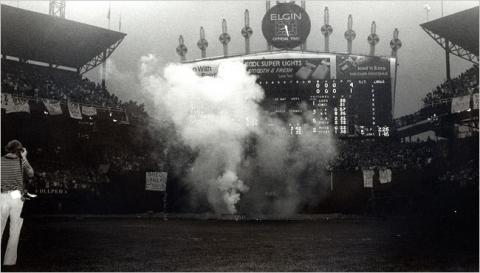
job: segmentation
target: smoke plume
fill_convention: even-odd
[[[313,133],[309,123],[312,119],[306,110],[303,116],[291,116],[286,119],[279,119],[263,111],[260,104],[264,98],[263,89],[255,82],[256,78],[246,72],[246,68],[241,62],[228,62],[220,64],[216,77],[200,77],[188,66],[176,64],[167,65],[162,71],[153,55],[142,57],[140,78],[142,87],[153,96],[157,111],[155,115],[160,120],[169,120],[173,123],[182,143],[190,148],[195,154],[194,160],[183,180],[190,186],[191,199],[195,206],[208,205],[216,214],[233,213],[268,214],[293,214],[306,205],[317,202],[326,194],[324,169],[327,161],[334,153],[331,137],[322,137]],[[291,135],[288,124],[308,124],[301,128],[301,136]]]

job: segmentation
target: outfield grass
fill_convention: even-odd
[[[478,271],[478,218],[476,226],[460,225],[456,226],[450,221],[441,220],[356,218],[344,219],[289,221],[228,221],[172,219],[165,222],[160,218],[140,218],[132,217],[116,218],[88,217],[81,219],[70,217],[62,218],[48,217],[26,219],[21,237],[17,270],[22,271]]]

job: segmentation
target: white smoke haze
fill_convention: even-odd
[[[318,202],[325,194],[326,179],[323,171],[327,161],[334,153],[332,139],[311,133],[313,128],[304,127],[301,137],[293,136],[286,128],[288,123],[295,124],[313,120],[307,116],[293,116],[287,121],[272,117],[261,108],[260,104],[264,97],[264,91],[256,82],[255,76],[249,75],[243,63],[237,62],[227,62],[219,65],[217,77],[199,77],[189,66],[177,64],[169,64],[162,70],[154,55],[142,56],[140,78],[144,91],[151,95],[156,108],[155,117],[159,120],[168,120],[172,122],[183,144],[195,151],[195,158],[188,172],[182,179],[190,186],[192,206],[204,206],[205,202],[216,215],[238,213],[291,215],[310,202]],[[259,126],[252,126],[253,122],[258,121]]]
[[[245,171],[256,187],[246,195],[245,200],[249,206],[249,211],[257,215],[278,215],[287,216],[299,212],[305,205],[314,206],[326,196],[330,190],[327,176],[324,172],[328,161],[335,155],[335,145],[331,137],[318,135],[313,133],[312,124],[307,122],[312,121],[311,112],[304,111],[303,116],[291,115],[287,120],[283,121],[277,118],[264,114],[262,124],[256,136],[256,145],[254,155],[248,157]],[[287,124],[305,123],[300,136],[292,135]]]
[[[130,71],[123,71],[119,70],[116,64],[112,59],[108,59],[106,69],[106,81],[107,89],[111,92],[113,91],[118,98],[124,102],[131,101],[129,100],[145,105],[145,110],[150,113],[155,112],[155,108],[152,102],[152,97],[150,93],[143,89],[141,84],[140,79],[143,79],[144,74],[141,70],[140,77],[135,73]],[[102,69],[99,69],[99,77],[102,78]],[[153,67],[153,65],[149,65],[149,67]]]
[[[215,213],[219,214],[228,213],[236,213],[235,205],[240,199],[240,193],[248,191],[248,187],[236,175],[243,153],[242,141],[256,128],[247,125],[246,119],[254,120],[258,118],[259,109],[258,102],[263,99],[263,93],[261,88],[255,84],[255,77],[246,74],[244,65],[240,63],[227,63],[220,66],[217,78],[199,77],[189,68],[181,65],[171,64],[164,69],[163,76],[153,70],[151,64],[155,64],[155,58],[151,55],[143,58],[142,63],[142,85],[153,94],[157,108],[163,108],[165,116],[172,120],[184,143],[199,153],[186,180],[195,188],[196,192],[204,194]]]

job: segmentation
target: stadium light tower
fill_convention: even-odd
[[[244,15],[245,25],[243,29],[241,31],[242,36],[245,38],[245,54],[249,54],[250,52],[250,37],[252,36],[253,32],[252,28],[249,25],[249,13],[248,9],[246,9]]]
[[[58,17],[65,18],[65,8],[66,4],[64,0],[50,0],[49,3],[49,15]]]
[[[184,43],[184,40],[182,35],[180,35],[179,38],[179,44],[177,48],[176,49],[177,54],[180,56],[181,60],[181,61],[185,61],[186,59],[187,48]]]
[[[227,32],[227,23],[226,19],[223,19],[222,22],[222,32],[220,36],[219,35],[219,40],[222,44],[223,46],[224,56],[227,57],[228,55],[228,43],[230,42],[231,38],[229,34]]]
[[[392,50],[391,55],[392,57],[397,58],[397,53],[398,49],[402,46],[402,43],[400,39],[398,38],[399,32],[397,28],[396,27],[393,33],[393,38],[390,42],[390,46]]]
[[[424,8],[426,12],[426,22],[430,21],[429,20],[429,13],[431,9],[431,8],[427,3],[426,5],[425,3]]]
[[[206,58],[206,49],[208,46],[208,42],[205,38],[205,34],[204,29],[203,27],[200,27],[200,38],[198,42],[197,41],[197,46],[201,51],[201,56],[202,58]]]
[[[329,52],[329,37],[333,31],[333,29],[331,25],[329,25],[329,12],[328,7],[325,7],[324,12],[324,24],[321,28],[321,32],[325,37],[325,47],[324,51],[327,52]]]
[[[375,21],[372,21],[371,28],[371,33],[368,37],[367,40],[370,45],[370,54],[371,56],[375,55],[375,46],[379,41],[379,37],[376,33],[376,25]]]
[[[391,52],[391,56],[396,59],[395,60],[395,76],[393,93],[392,114],[394,113],[395,109],[396,88],[398,66],[399,66],[397,54],[399,48],[400,49],[402,45],[402,41],[398,38],[399,34],[399,32],[397,28],[395,28],[393,32],[393,37],[391,41],[390,42],[390,46],[392,50]]]
[[[347,51],[350,55],[352,52],[352,45],[354,38],[355,40],[356,35],[355,31],[353,29],[353,18],[351,14],[348,17],[347,30],[344,35],[344,36],[347,41]]]

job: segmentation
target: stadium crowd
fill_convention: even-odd
[[[438,104],[443,102],[454,97],[477,93],[479,92],[478,87],[478,74],[479,72],[478,65],[474,65],[474,66],[464,72],[456,78],[446,81],[427,94],[423,101],[425,106],[433,104]]]
[[[30,181],[29,185],[34,192],[42,194],[67,194],[73,191],[80,192],[92,192],[98,194],[98,189],[97,185],[101,183],[109,183],[110,181],[106,171],[95,164],[84,164],[77,160],[71,160],[72,157],[65,157],[60,146],[57,146],[51,149],[45,148],[38,148],[30,152],[30,159],[35,162],[35,177]]]
[[[8,62],[8,65],[2,65],[2,71],[4,71],[4,76],[2,76],[2,92],[9,93],[15,95],[39,98],[45,98],[64,101],[69,100],[88,105],[116,108],[122,108],[122,101],[116,96],[110,93],[98,83],[96,84],[86,78],[83,78],[74,72],[35,65],[23,64],[13,61],[6,60],[1,63]]]
[[[439,176],[439,182],[452,185],[458,185],[463,187],[467,186],[476,185],[478,190],[479,173],[478,170],[478,161],[473,160],[469,160],[467,163],[451,169],[447,169],[444,173]]]
[[[94,191],[94,185],[101,183],[110,183],[110,175],[123,175],[132,172],[144,172],[147,170],[158,170],[160,163],[147,154],[136,154],[125,148],[123,149],[118,147],[97,151],[97,154],[91,153],[87,155],[91,161],[85,162],[80,158],[74,156],[76,155],[67,156],[65,161],[60,159],[65,158],[61,153],[61,147],[55,147],[50,150],[39,148],[31,152],[31,157],[36,166],[36,175],[32,184],[39,189],[63,189],[65,192],[69,190],[90,190]]]
[[[421,169],[432,163],[434,159],[444,157],[444,144],[431,141],[414,143],[400,143],[393,141],[375,141],[367,139],[365,140],[339,140],[337,147],[338,151],[338,156],[329,162],[329,169],[336,170],[356,171],[370,168],[383,167],[392,169],[403,170]]]
[[[436,87],[433,91],[428,93],[423,100],[424,104],[420,110],[411,114],[403,116],[395,120],[396,126],[400,127],[416,123],[422,121],[427,120],[435,122],[439,115],[449,114],[451,111],[451,104],[452,98],[476,93],[479,93],[478,84],[478,75],[479,71],[477,65],[475,65],[456,78],[449,81],[448,80]]]

